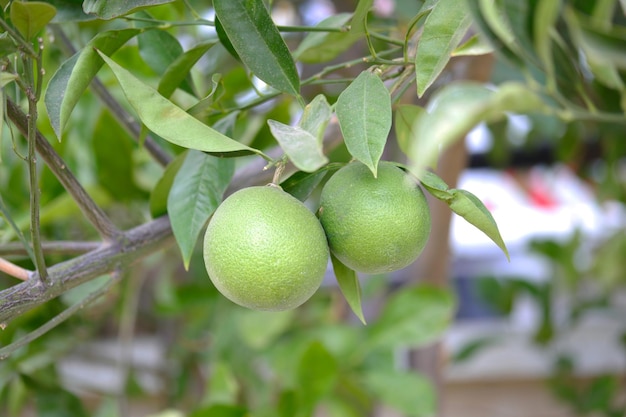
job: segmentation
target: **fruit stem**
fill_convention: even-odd
[[[283,159],[278,162],[277,162],[275,171],[273,176],[272,183],[272,184],[277,185],[280,183],[280,178],[282,175],[284,171],[286,164],[285,158],[283,158]]]

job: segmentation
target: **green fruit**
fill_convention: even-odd
[[[420,255],[427,241],[431,226],[430,211],[424,194],[414,179],[392,163],[381,161],[378,166],[377,179],[366,166],[358,162],[350,163],[335,173],[326,183],[321,194],[320,208],[318,212],[319,218],[326,233],[331,251],[345,265],[357,271],[371,274],[389,272],[408,266]]]
[[[317,218],[304,204],[275,186],[261,186],[242,189],[228,197],[216,210],[207,228],[204,241],[204,260],[210,278],[216,287],[225,297],[242,306],[257,310],[279,311],[295,308],[308,300],[319,287],[325,274],[329,253],[325,234]]]

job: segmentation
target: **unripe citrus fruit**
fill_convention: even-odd
[[[242,189],[231,195],[217,208],[208,225],[204,241],[204,260],[210,278],[216,287],[225,297],[238,304],[251,309],[277,311],[295,308],[308,300],[319,287],[325,274],[329,253],[325,234],[317,218],[304,204],[275,186],[260,186]]]
[[[423,192],[414,179],[392,163],[380,161],[375,179],[370,169],[360,162],[351,163],[338,170],[325,184],[321,194],[318,215],[327,236],[331,252],[347,266],[357,271],[367,273],[379,273],[390,272],[408,266],[419,256],[427,241],[431,226],[430,211]]]

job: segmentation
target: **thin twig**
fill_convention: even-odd
[[[77,203],[83,213],[105,240],[113,240],[120,235],[120,232],[103,211],[93,200],[68,168],[63,160],[40,132],[36,130],[35,141],[37,149],[39,154],[53,173]],[[7,113],[9,118],[22,134],[27,135],[28,131],[28,124],[27,117],[21,109],[12,100],[7,98]]]
[[[91,84],[92,90],[96,95],[111,112],[114,117],[120,124],[132,137],[138,143],[141,136],[141,125],[134,121],[134,119],[119,103],[111,94],[109,91],[97,77],[94,77]],[[143,145],[156,162],[163,166],[167,166],[173,157],[165,151],[149,134],[144,140]],[[52,30],[55,35],[60,41],[65,53],[69,56],[74,55],[77,51],[72,43],[60,26],[56,25],[51,25]]]
[[[12,263],[4,258],[0,257],[0,271],[18,279],[25,281],[27,280],[32,272]]]
[[[77,312],[82,309],[108,292],[112,286],[118,280],[114,277],[111,277],[102,287],[90,293],[83,299],[65,310],[35,330],[29,333],[15,342],[8,345],[0,349],[0,360],[6,359],[11,353],[24,346],[46,333],[66,320]]]
[[[71,255],[82,254],[99,248],[104,243],[97,241],[45,241],[40,244],[46,254],[63,255]],[[13,242],[4,244],[0,248],[0,256],[24,256],[28,255],[28,250],[20,242]]]

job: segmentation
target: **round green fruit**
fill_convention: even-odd
[[[204,240],[204,261],[210,278],[216,287],[225,297],[242,306],[257,310],[277,311],[295,308],[309,299],[320,286],[326,270],[329,252],[325,234],[315,215],[302,203],[276,186],[260,186],[242,189],[231,195],[217,208],[208,225]]]
[[[431,227],[430,211],[425,196],[415,180],[401,169],[389,162],[380,161],[375,179],[370,169],[360,162],[353,162],[343,167],[334,174],[323,187],[318,215],[327,236],[331,252],[343,263],[354,270],[369,274],[390,272],[408,266],[420,255],[427,241]]]

